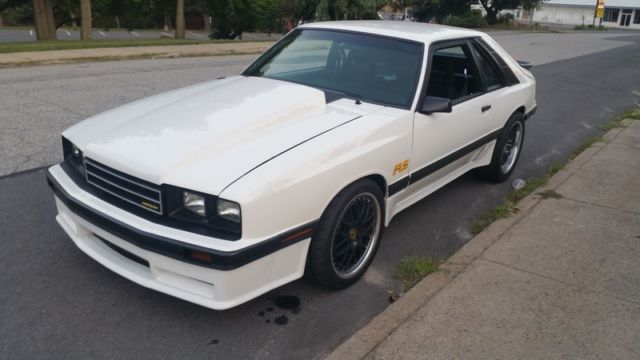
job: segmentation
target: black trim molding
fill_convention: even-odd
[[[390,197],[394,195],[398,192],[409,186],[410,182],[410,176],[406,176],[400,180],[388,186],[388,196]]]
[[[503,130],[499,129],[489,134],[458,150],[420,169],[392,184],[388,188],[388,197],[392,196],[414,183],[430,175],[457,160],[496,139]]]
[[[527,120],[536,113],[537,109],[537,105],[536,105],[525,114],[524,119]]]
[[[224,252],[186,243],[173,239],[145,232],[95,210],[74,199],[66,191],[47,170],[47,182],[57,197],[75,214],[119,238],[143,249],[196,265],[221,270],[232,270],[252,262],[312,236],[317,226],[318,221],[314,221],[254,245],[232,252]],[[209,255],[211,262],[203,262],[190,256],[193,251]]]

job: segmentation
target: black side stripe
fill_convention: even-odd
[[[494,140],[498,137],[502,130],[501,128],[491,133],[456,151],[414,172],[410,175],[388,186],[388,193],[390,197],[412,184],[430,175],[455,161],[476,150]]]
[[[406,176],[400,180],[390,185],[389,185],[388,189],[389,197],[393,195],[407,187],[410,183],[410,176]]]

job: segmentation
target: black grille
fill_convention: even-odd
[[[163,214],[162,203],[162,198],[160,186],[151,183],[128,175],[92,160],[85,157],[84,163],[87,182],[105,192],[122,200],[146,210],[158,214]]]

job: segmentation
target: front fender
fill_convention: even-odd
[[[397,164],[410,159],[412,142],[412,115],[410,111],[386,108],[348,123],[309,141],[283,154],[254,170],[246,177],[258,177],[268,181],[273,198],[275,219],[272,231],[277,232],[317,220],[334,197],[347,186],[357,180],[370,175],[381,175],[387,184],[392,184],[407,175],[407,170],[393,173]],[[233,184],[229,190],[236,191]]]

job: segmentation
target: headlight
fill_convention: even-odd
[[[237,203],[222,199],[218,199],[217,210],[218,216],[234,222],[239,223],[241,219],[240,205]]]
[[[241,236],[241,208],[238,203],[207,194],[187,189],[165,184],[164,189],[166,209],[165,212],[169,219],[175,220],[177,227],[186,228],[202,233],[215,232],[215,236],[232,239],[239,239]],[[204,231],[197,230],[202,228]]]
[[[188,210],[200,216],[205,217],[207,216],[205,198],[206,197],[185,191],[183,193],[183,206]]]

